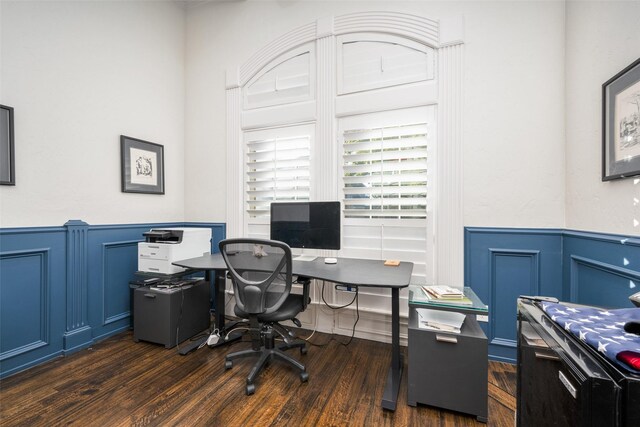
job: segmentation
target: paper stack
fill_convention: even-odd
[[[460,333],[462,325],[466,316],[461,313],[424,309],[418,308],[416,310],[418,314],[418,324],[419,328],[427,329],[445,332]]]
[[[472,300],[464,295],[464,294],[461,290],[447,286],[422,286],[422,290],[427,299],[438,303],[456,305],[463,305],[468,306],[473,305]]]
[[[442,299],[462,299],[464,296],[463,292],[459,289],[448,286],[422,286],[423,290],[430,294],[433,298]]]

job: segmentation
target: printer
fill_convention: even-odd
[[[143,272],[166,274],[173,274],[182,272],[186,269],[171,264],[176,261],[197,257],[210,253],[212,236],[211,229],[205,228],[165,228],[161,229],[153,229],[143,234],[145,242],[138,242],[138,271]]]

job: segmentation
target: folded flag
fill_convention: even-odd
[[[640,308],[630,308],[609,310],[593,307],[573,307],[558,303],[543,302],[542,308],[553,321],[611,361],[634,373],[640,373],[640,335],[625,331],[625,325],[630,322],[640,322]]]

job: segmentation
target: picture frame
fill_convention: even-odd
[[[15,146],[14,113],[14,108],[0,104],[0,185],[15,185]]]
[[[602,85],[602,124],[603,128],[602,153],[602,181],[607,181],[640,175],[640,58],[639,58]]]
[[[122,192],[152,194],[165,194],[164,179],[164,148],[162,145],[122,135],[120,136],[121,149],[121,176]]]

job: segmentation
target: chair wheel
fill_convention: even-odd
[[[246,387],[245,391],[247,396],[254,394],[255,390],[255,385],[253,384],[248,384]]]
[[[303,383],[308,381],[309,375],[307,372],[301,372],[300,375],[300,379]]]
[[[306,355],[308,350],[306,346],[302,347],[300,347],[300,352],[302,355]]]
[[[233,362],[230,360],[226,360],[225,363],[225,370],[231,369],[233,365]]]

